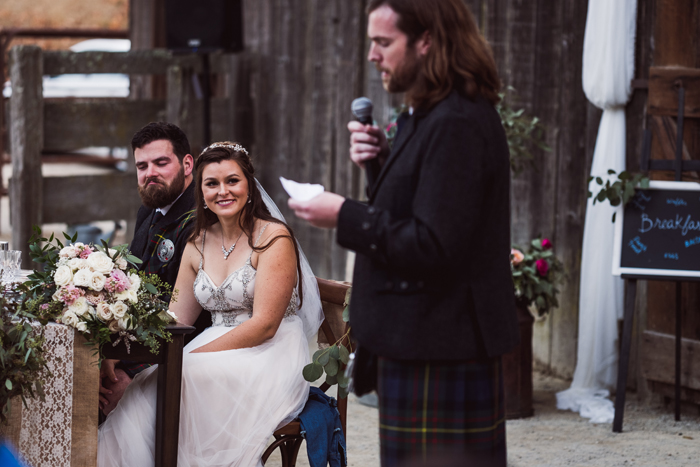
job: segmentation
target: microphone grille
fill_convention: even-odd
[[[351,109],[353,114],[357,119],[361,120],[368,117],[371,117],[373,109],[373,105],[371,100],[366,97],[361,97],[353,100],[351,105]]]

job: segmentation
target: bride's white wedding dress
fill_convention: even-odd
[[[203,269],[203,257],[194,284],[195,297],[205,310],[211,312],[213,325],[205,330],[184,348],[178,458],[178,467],[211,466],[261,466],[261,455],[274,430],[294,419],[301,411],[308,396],[309,386],[302,376],[302,369],[309,361],[308,346],[301,320],[296,314],[298,299],[296,290],[274,337],[256,347],[217,352],[189,353],[193,350],[214,340],[252,317],[256,271],[253,267],[249,256],[245,264],[226,278],[218,287]],[[157,365],[137,375],[127,389],[121,401],[99,429],[98,466],[145,467],[154,466]]]

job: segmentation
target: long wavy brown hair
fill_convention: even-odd
[[[426,31],[430,34],[431,45],[426,55],[421,62],[416,82],[406,94],[406,99],[409,104],[418,109],[429,109],[443,99],[455,88],[470,99],[474,99],[478,94],[482,95],[492,104],[496,104],[500,99],[498,95],[501,85],[490,45],[481,34],[471,13],[462,0],[370,0],[367,7],[368,14],[385,4],[398,14],[397,28],[408,36],[408,45],[412,47],[415,43]]]
[[[248,183],[250,203],[245,203],[239,219],[239,226],[247,236],[249,245],[253,251],[262,252],[266,250],[277,241],[283,238],[289,238],[292,242],[295,251],[298,282],[299,306],[303,303],[302,277],[299,250],[292,228],[280,220],[272,216],[265,204],[255,179],[255,172],[250,156],[243,150],[237,150],[232,147],[243,147],[238,143],[225,141],[218,144],[227,145],[223,147],[206,148],[197,158],[194,165],[195,181],[196,217],[194,229],[188,241],[192,242],[197,249],[199,248],[195,241],[203,231],[212,225],[219,222],[218,216],[208,209],[204,209],[204,201],[202,187],[202,174],[204,167],[212,163],[219,163],[226,160],[234,161],[239,165]],[[272,222],[286,226],[289,235],[275,235],[266,245],[254,246],[253,234],[255,223],[258,219],[264,222]]]

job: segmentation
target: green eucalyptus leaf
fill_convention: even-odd
[[[323,367],[317,363],[313,362],[305,366],[302,371],[303,376],[305,380],[310,382],[314,382],[323,375]]]
[[[349,353],[348,349],[344,346],[340,345],[339,349],[339,353],[340,361],[346,365],[349,361]]]
[[[338,397],[339,399],[343,399],[347,398],[348,394],[349,394],[347,388],[346,388],[339,386],[338,391]]]
[[[334,376],[338,373],[339,369],[339,364],[338,360],[334,358],[330,358],[328,362],[324,367],[325,372],[330,376]]]
[[[330,385],[332,386],[333,385],[338,384],[339,373],[338,375],[334,375],[332,376],[327,374],[326,377],[325,382]]]
[[[12,381],[8,378],[5,383],[6,388],[11,391],[13,387]]]
[[[333,359],[338,360],[340,357],[340,353],[338,345],[332,345],[330,349],[330,357]]]

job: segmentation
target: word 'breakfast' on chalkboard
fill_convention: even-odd
[[[638,189],[634,198],[625,206],[623,215],[618,217],[616,228],[613,274],[685,277],[700,277],[700,184],[691,182],[671,182],[651,181],[649,189]]]

